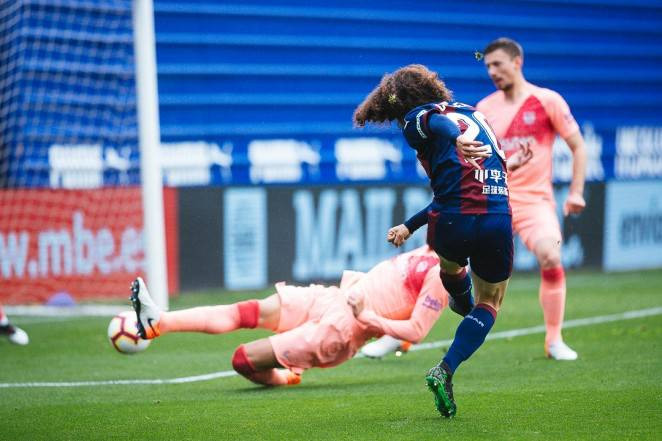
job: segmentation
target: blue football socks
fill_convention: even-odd
[[[456,331],[455,337],[448,351],[443,360],[448,366],[453,373],[461,363],[469,358],[483,343],[494,323],[496,318],[496,312],[491,306],[484,304],[480,304],[475,306],[471,311],[460,323]]]

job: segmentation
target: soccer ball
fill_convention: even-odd
[[[111,344],[118,352],[126,354],[131,354],[145,350],[150,344],[152,340],[144,340],[139,337],[137,326],[137,317],[134,311],[124,311],[112,318],[109,324],[107,334]]]

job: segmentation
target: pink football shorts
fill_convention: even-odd
[[[514,232],[519,235],[524,244],[529,250],[533,251],[535,246],[540,239],[552,237],[560,242],[562,239],[562,235],[554,204],[549,202],[541,201],[540,203],[530,204],[515,204],[511,202]]]
[[[330,367],[335,366],[353,357],[358,350],[371,335],[367,335],[365,326],[356,320],[345,296],[339,288],[332,286],[313,285],[302,287],[287,285],[281,282],[275,285],[281,302],[280,319],[277,334],[269,337],[277,360],[283,366],[297,372],[314,367]]]

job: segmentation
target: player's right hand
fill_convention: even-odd
[[[400,225],[393,227],[388,231],[387,236],[387,241],[391,243],[397,247],[401,246],[408,238],[411,234],[408,228],[404,224],[400,224]]]
[[[582,195],[574,192],[570,192],[564,204],[564,215],[567,216],[571,214],[578,214],[582,212],[586,205],[586,203]]]
[[[527,141],[520,141],[517,152],[508,158],[507,163],[507,170],[510,172],[514,171],[518,169],[527,163],[531,160],[533,156],[533,152],[530,147],[531,143]]]

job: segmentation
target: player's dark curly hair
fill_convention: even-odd
[[[378,85],[355,110],[353,117],[354,124],[359,127],[363,127],[367,123],[383,123],[396,120],[402,124],[406,114],[415,107],[432,102],[451,101],[452,93],[438,76],[438,74],[419,64],[412,64],[401,68],[390,74],[385,74]]]

